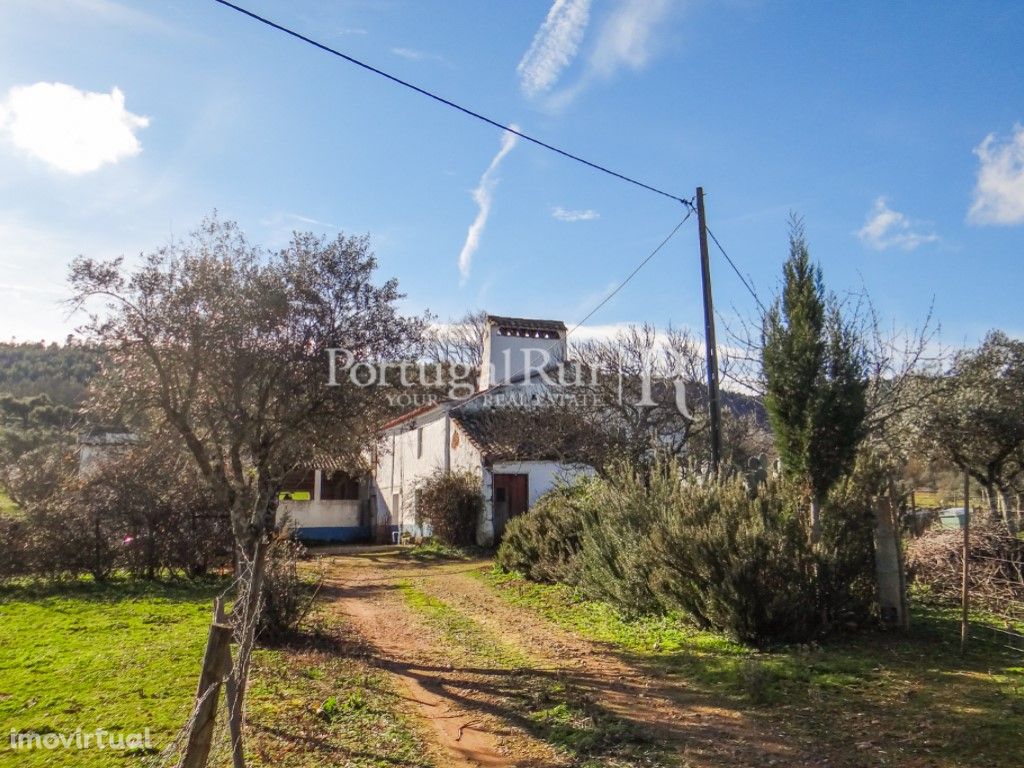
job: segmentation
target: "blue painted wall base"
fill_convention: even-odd
[[[330,542],[365,542],[371,539],[371,529],[367,526],[329,526],[325,527],[298,527],[295,531],[295,536],[301,541]]]

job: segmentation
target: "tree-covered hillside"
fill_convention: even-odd
[[[80,404],[87,383],[96,371],[100,354],[97,348],[72,342],[65,344],[21,343],[0,343],[0,393],[22,398],[45,395],[55,404],[74,407]]]

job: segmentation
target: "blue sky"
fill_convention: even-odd
[[[754,0],[521,0],[516,2],[367,0],[241,0],[241,5],[557,145],[685,197],[704,185],[711,227],[763,297],[773,294],[785,255],[788,212],[804,215],[813,256],[822,263],[829,287],[839,292],[866,286],[884,317],[900,328],[918,325],[933,301],[947,344],[974,343],[991,326],[1024,335],[1021,290],[1024,274],[1024,6],[1019,3],[761,2]],[[473,308],[576,322],[680,221],[681,206],[593,172],[489,128],[205,0],[6,0],[0,8],[0,338],[61,338],[71,327],[60,306],[67,264],[74,255],[131,256],[184,234],[215,208],[268,247],[284,245],[291,229],[371,234],[383,276],[398,276],[409,313],[430,310],[445,320]],[[643,271],[590,321],[592,325],[644,322],[701,327],[697,232],[691,221]],[[750,314],[755,303],[721,258],[713,255],[716,302],[724,315]]]

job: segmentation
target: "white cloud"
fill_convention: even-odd
[[[481,177],[477,187],[473,191],[472,196],[478,207],[478,213],[468,229],[466,238],[458,259],[458,265],[461,277],[461,283],[464,284],[469,275],[473,255],[478,248],[491,208],[494,190],[497,184],[496,171],[502,160],[514,147],[518,138],[515,134],[506,131],[502,136],[500,148]],[[518,126],[514,124],[509,127],[519,131]]]
[[[568,210],[560,206],[556,206],[551,210],[552,217],[560,221],[568,222],[591,221],[599,218],[600,214],[596,211],[591,209],[581,210]]]
[[[427,53],[414,49],[402,47],[391,48],[391,53],[402,58],[412,61],[422,61],[426,60],[439,61],[445,60],[442,56],[435,54]]]
[[[299,214],[284,212],[284,217],[298,222],[302,224],[333,229],[339,229],[339,227],[335,224]]]
[[[884,197],[879,197],[868,215],[864,225],[857,233],[858,238],[868,247],[880,251],[895,247],[908,251],[916,249],[919,245],[939,241],[939,236],[933,232],[914,231],[922,225],[910,221],[904,214],[890,208]]]
[[[604,23],[590,61],[595,72],[607,78],[624,66],[637,70],[645,66],[655,52],[659,39],[656,31],[672,9],[672,0],[620,0],[619,5]]]
[[[977,182],[974,192],[974,199],[968,214],[969,222],[976,224],[1015,225],[1024,223],[1024,125],[1015,125],[1013,137],[1001,142],[994,134],[989,134],[974,151],[980,162]]]
[[[554,0],[543,23],[536,33],[530,47],[517,66],[521,88],[528,97],[550,90],[557,81],[561,73],[575,58],[589,21],[590,0]]]
[[[0,107],[0,130],[6,139],[17,148],[61,171],[72,174],[83,174],[139,153],[142,148],[136,132],[149,124],[149,118],[136,115],[126,110],[124,93],[116,87],[109,93],[85,92],[66,84],[40,82],[32,85],[12,87]]]
[[[588,54],[587,65],[583,73],[575,83],[551,95],[546,104],[547,108],[556,111],[565,108],[579,95],[598,81],[610,79],[624,68],[637,71],[645,67],[657,53],[664,39],[664,32],[668,27],[669,16],[682,5],[671,0],[619,0],[600,26],[594,45]]]

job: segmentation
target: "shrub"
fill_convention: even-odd
[[[815,587],[815,561],[808,543],[808,532],[800,508],[784,487],[774,483],[760,486],[757,496],[751,496],[744,482],[700,483],[685,479],[679,486],[677,501],[669,515],[661,515],[651,536],[655,588],[664,608],[683,608],[703,626],[724,630],[741,641],[761,646],[774,641],[807,639],[821,623]]]
[[[266,558],[262,594],[262,607],[259,620],[259,632],[262,637],[271,640],[279,640],[287,637],[296,631],[310,605],[312,584],[301,577],[298,570],[298,562],[306,555],[306,548],[288,533],[274,538],[268,546]]]
[[[523,574],[526,578],[536,581],[574,583],[578,580],[580,543],[583,527],[583,514],[589,503],[588,495],[594,486],[594,480],[583,477],[570,484],[560,485],[542,496],[526,514],[515,517],[507,524],[502,542],[497,554],[497,561],[500,567]]]
[[[650,536],[657,517],[675,506],[674,498],[677,493],[675,470],[670,475],[657,466],[648,474],[620,466],[612,469],[606,479],[598,481],[581,516],[583,527],[580,538],[579,581],[585,592],[596,599],[605,600],[627,614],[656,612],[663,608],[652,583],[653,566]]]
[[[26,501],[13,520],[0,524],[2,532],[0,576],[31,575],[52,579],[89,574],[101,581],[117,569],[125,569],[131,576],[153,578],[162,573],[182,572],[190,576],[202,575],[210,567],[231,563],[231,534],[227,517],[219,511],[201,478],[180,460],[171,443],[155,439],[149,445],[135,447],[79,476],[64,460],[47,462],[12,473],[21,480],[35,479],[34,488],[47,490],[33,497],[26,493],[19,494]]]
[[[416,515],[418,524],[430,526],[432,536],[442,542],[454,546],[465,546],[474,544],[478,520],[484,508],[484,501],[480,488],[480,479],[470,471],[459,471],[447,472],[440,470],[421,483],[417,490]]]
[[[53,495],[60,486],[77,473],[77,462],[75,452],[66,445],[49,443],[39,447],[27,449],[17,454],[15,458],[10,458],[10,446],[0,453],[0,484],[9,497],[20,507],[24,509]],[[3,441],[7,441],[11,434],[10,430],[0,433]]]
[[[56,581],[68,577],[90,574],[99,581],[106,579],[117,566],[116,536],[111,530],[108,521],[76,506],[64,507],[55,503],[39,502],[20,509],[17,515],[0,519],[0,577],[33,576]]]
[[[17,516],[13,514],[0,514],[0,581],[29,573],[28,552],[26,537],[26,522],[19,512]]]
[[[577,499],[577,518],[581,523],[575,580],[585,592],[629,614],[683,610],[700,626],[724,631],[742,641],[759,646],[811,639],[840,624],[863,621],[871,615],[874,593],[870,519],[867,501],[849,486],[832,493],[823,507],[820,544],[810,544],[805,502],[793,484],[779,479],[751,489],[740,477],[718,481],[687,475],[675,464],[655,464],[650,472],[635,472],[621,466]],[[515,549],[521,560],[539,559],[539,553],[556,545],[525,538]],[[506,568],[517,563],[510,555],[501,561]]]

